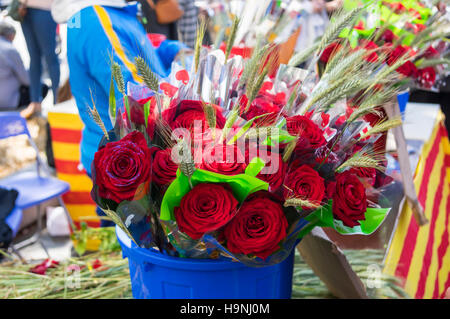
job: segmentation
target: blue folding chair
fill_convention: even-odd
[[[29,142],[36,152],[36,161],[37,167],[36,171],[19,172],[0,180],[0,186],[9,189],[16,189],[19,193],[16,203],[16,208],[20,211],[30,207],[37,206],[37,230],[35,234],[29,238],[14,245],[13,250],[17,251],[22,248],[37,242],[39,242],[49,258],[48,250],[41,241],[42,223],[42,214],[40,204],[53,198],[57,198],[60,204],[64,209],[71,225],[74,224],[61,197],[65,193],[69,191],[69,184],[51,176],[50,171],[44,161],[40,158],[38,149],[30,135],[26,121],[18,112],[0,112],[0,139],[3,139],[24,134],[27,135]],[[10,222],[14,225],[17,225],[18,215],[13,214],[20,214],[14,211],[10,214],[11,218]]]

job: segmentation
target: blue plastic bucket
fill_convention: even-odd
[[[406,91],[401,93],[397,95],[397,99],[399,106],[400,111],[402,115],[403,120],[404,119],[404,115],[409,98],[410,94],[408,90]]]
[[[225,260],[195,259],[176,258],[164,255],[155,250],[138,248],[122,230],[116,226],[117,237],[122,248],[123,258],[128,258],[133,297],[137,299],[276,299],[287,299],[291,297],[294,256],[294,252],[282,262],[272,266],[256,268],[246,266],[240,263]]]

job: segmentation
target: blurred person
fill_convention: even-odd
[[[13,44],[16,33],[15,27],[6,22],[0,22],[0,110],[16,110],[20,108],[26,107],[30,104],[29,75],[24,66],[23,62],[19,53]],[[44,84],[41,88],[42,96],[46,96],[49,88]]]
[[[181,38],[179,40],[186,44],[190,48],[194,48],[195,46],[197,30],[198,14],[198,9],[195,5],[195,0],[178,0],[180,6],[184,12],[183,16],[177,21],[178,27],[180,34]]]
[[[166,24],[162,24],[157,21],[157,16],[154,7],[159,0],[138,0],[141,6],[142,14],[141,22],[144,26],[148,34],[149,33],[156,33],[165,35],[168,39],[181,41],[190,48],[194,48],[196,39],[196,35],[198,16],[198,11],[194,0],[178,0],[179,7],[184,12],[181,18],[174,22]],[[133,0],[127,0],[127,2],[133,2]]]
[[[158,23],[156,13],[153,8],[154,4],[158,2],[158,0],[148,1],[150,0],[137,0],[140,3],[142,12],[141,22],[143,25],[147,33],[156,33],[165,35],[167,39],[174,40],[178,40],[177,26],[176,22],[165,24]],[[135,0],[127,0],[127,2],[134,2]]]
[[[26,13],[24,19],[21,23],[22,30],[24,35],[30,57],[30,66],[29,70],[30,78],[30,96],[31,102],[28,107],[21,112],[22,117],[27,118],[41,111],[41,104],[43,97],[41,93],[42,84],[41,80],[43,72],[42,60],[45,60],[51,81],[51,85],[55,104],[60,80],[60,66],[58,57],[56,51],[56,34],[57,24],[52,18],[50,11],[53,0],[19,0],[26,5]]]
[[[89,115],[87,107],[94,103],[107,130],[112,130],[112,125],[108,114],[109,104],[109,93],[111,77],[111,62],[116,62],[121,67],[125,83],[129,82],[140,83],[140,78],[133,63],[136,56],[142,56],[147,62],[152,71],[163,77],[168,75],[171,62],[182,46],[173,42],[164,41],[157,50],[154,49],[143,27],[137,19],[138,9],[137,4],[127,4],[125,0],[55,0],[52,9],[53,18],[59,23],[67,23],[67,51],[70,74],[70,86],[78,108],[80,116],[85,126],[82,133],[81,147],[81,162],[88,175],[91,176],[91,164],[103,135],[102,131]],[[121,100],[121,95],[116,86],[116,100]],[[102,220],[102,226],[109,226],[113,223]],[[104,215],[98,210],[98,215]]]
[[[21,95],[21,87],[27,87],[29,84],[29,77],[19,53],[12,43],[16,35],[16,31],[14,27],[8,23],[4,22],[0,22],[0,109],[13,109],[23,105]]]

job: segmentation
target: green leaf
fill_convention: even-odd
[[[145,102],[144,108],[144,112],[145,126],[148,127],[148,120],[150,109],[151,100],[149,100],[146,104]]]
[[[357,234],[362,235],[369,235],[376,231],[388,215],[390,208],[367,208],[365,215],[365,220],[361,220],[359,226],[351,227],[345,226],[342,221],[338,220],[333,217],[332,206],[332,200],[330,200],[328,204],[322,207],[306,217],[305,219],[311,223],[303,229],[299,236],[303,236],[310,232],[315,226],[324,227],[331,227],[341,234],[346,235],[353,235]]]
[[[109,114],[112,125],[113,126],[115,126],[116,116],[116,108],[115,91],[113,75],[111,74],[110,88],[109,95]]]
[[[252,159],[245,170],[245,174],[251,176],[256,177],[264,167],[265,166],[265,162],[261,159],[258,157],[256,157]]]
[[[133,127],[131,119],[130,105],[129,104],[128,96],[125,95],[124,98],[125,110],[126,108],[127,115],[131,125]]]
[[[242,174],[231,176],[223,175],[199,169],[197,169],[191,177],[192,186],[202,183],[225,183],[230,186],[236,199],[241,203],[246,199],[248,195],[260,190],[268,190],[268,183],[265,182],[255,177],[246,174]],[[183,174],[178,169],[177,174],[177,178],[171,183],[163,197],[161,208],[160,219],[166,221],[175,220],[174,213],[174,208],[180,205],[181,199],[191,190],[188,177]]]

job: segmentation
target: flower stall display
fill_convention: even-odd
[[[198,38],[192,66],[187,68],[174,63],[170,76],[164,80],[156,77],[142,58],[136,56],[135,63],[144,85],[124,84],[119,65],[113,64],[110,100],[110,115],[115,129],[107,132],[95,108],[91,108],[92,117],[103,129],[105,135],[95,156],[92,169],[94,184],[91,197],[118,226],[118,235],[125,255],[129,258],[134,297],[245,298],[289,298],[292,276],[293,251],[298,242],[315,227],[330,227],[343,234],[371,234],[380,226],[390,209],[382,190],[392,181],[384,172],[384,154],[373,147],[384,131],[401,124],[401,118],[371,124],[364,117],[377,111],[377,107],[397,94],[395,80],[401,78],[395,69],[379,60],[372,61],[370,50],[357,50],[358,58],[349,63],[348,59],[336,60],[325,69],[319,81],[315,73],[281,64],[274,76],[267,75],[274,61],[270,46],[256,45],[250,58],[229,55],[235,37],[229,36],[226,51],[201,49],[202,34]],[[309,54],[317,60],[345,27],[349,27],[365,8],[357,8],[347,13],[342,13],[330,27],[316,49]],[[124,97],[120,100],[115,99],[116,89]],[[214,281],[214,290],[204,283]],[[352,101],[353,108],[347,107],[347,101]]]
[[[396,69],[404,78],[403,84],[427,90],[431,89],[436,91],[440,84],[440,78],[444,78],[448,72],[448,61],[449,47],[445,39],[449,33],[449,22],[444,10],[423,1],[412,0],[404,1],[374,1],[346,0],[343,7],[349,10],[365,4],[369,9],[357,21],[355,25],[342,31],[338,40],[330,44],[324,51],[319,60],[319,70],[322,70],[331,58],[347,55],[355,50],[363,49],[372,52],[367,58],[370,63],[381,59],[391,67],[402,58]],[[353,50],[346,52],[338,52],[344,42],[348,43]]]

